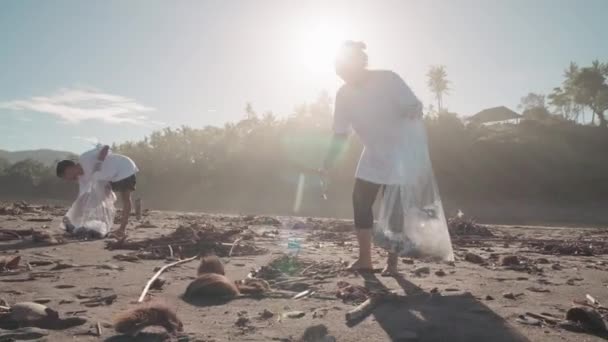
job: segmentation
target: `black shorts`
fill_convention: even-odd
[[[373,228],[374,222],[373,206],[379,192],[383,194],[386,188],[386,185],[373,183],[357,178],[354,186],[353,195],[353,203],[355,228],[360,229],[369,229]],[[395,198],[388,222],[391,230],[400,231],[403,224],[403,211],[401,204],[400,196],[398,194]]]
[[[136,178],[135,174],[123,179],[116,182],[110,182],[111,187],[114,192],[119,192],[119,193],[131,191],[131,192],[136,190]]]
[[[372,229],[374,222],[373,206],[380,190],[383,189],[384,185],[373,183],[357,178],[355,182],[352,199],[353,200],[354,218],[355,227],[358,229]]]

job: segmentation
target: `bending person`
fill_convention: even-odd
[[[372,230],[374,224],[373,205],[378,194],[385,185],[396,184],[400,182],[398,169],[407,150],[407,146],[402,146],[407,140],[403,139],[407,126],[422,118],[422,104],[398,74],[391,71],[368,69],[364,43],[348,41],[342,47],[335,64],[336,74],[346,82],[336,93],[333,125],[334,135],[330,149],[321,171],[324,175],[333,165],[343,149],[351,129],[357,134],[364,146],[356,172],[353,197],[354,220],[359,247],[359,257],[349,268],[353,270],[372,270],[371,250]],[[396,273],[398,256],[390,251],[384,275]]]
[[[118,154],[110,153],[109,146],[102,146],[86,152],[81,155],[77,162],[70,160],[63,160],[58,163],[56,171],[58,177],[70,181],[78,181],[80,189],[80,193],[82,193],[91,179],[92,174],[98,171],[98,180],[108,182],[109,186],[116,193],[118,193],[123,205],[120,226],[112,235],[118,238],[126,238],[126,229],[132,206],[131,194],[136,188],[136,173],[139,171],[133,160],[126,156]]]

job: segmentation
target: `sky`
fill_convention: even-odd
[[[453,91],[444,101],[450,111],[467,116],[489,107],[505,105],[515,110],[520,99],[529,92],[548,93],[562,82],[563,69],[572,61],[586,66],[596,59],[608,62],[608,46],[605,42],[605,16],[608,11],[608,1],[604,0],[409,0],[383,1],[197,0],[116,0],[94,1],[64,0],[2,0],[0,4],[0,149],[15,150],[46,148],[82,152],[97,142],[108,143],[139,140],[153,131],[167,127],[219,125],[243,118],[247,101],[259,112],[271,111],[279,116],[290,115],[298,104],[314,101],[323,89],[333,95],[341,83],[332,70],[334,51],[344,38],[366,42],[371,69],[391,69],[400,74],[426,106],[434,102],[426,84],[426,73],[431,65],[445,65]]]

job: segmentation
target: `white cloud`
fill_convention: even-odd
[[[156,122],[149,120],[143,113],[156,110],[141,104],[132,99],[117,95],[104,93],[96,90],[72,88],[73,89],[62,89],[54,94],[47,96],[33,97],[26,100],[17,100],[5,102],[0,102],[0,108],[22,111],[26,110],[50,114],[70,123],[76,123],[87,120],[97,120],[112,123],[128,123],[140,125],[156,124]]]

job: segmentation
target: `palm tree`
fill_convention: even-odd
[[[447,79],[447,73],[444,65],[439,65],[437,66],[432,66],[427,74],[428,80],[428,85],[432,93],[434,93],[437,101],[437,108],[440,113],[443,109],[443,97],[448,94],[450,89],[448,84],[450,83]]]

